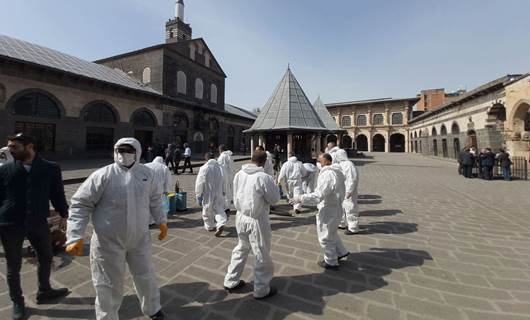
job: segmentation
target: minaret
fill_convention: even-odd
[[[192,36],[192,30],[190,25],[184,22],[184,9],[185,5],[183,0],[176,0],[175,5],[175,17],[166,22],[166,43],[178,42],[181,41],[190,40]]]

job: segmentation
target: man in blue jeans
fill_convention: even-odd
[[[498,153],[496,157],[499,162],[499,166],[501,167],[503,176],[505,181],[511,181],[511,172],[510,170],[511,162],[509,154],[503,149],[500,149],[500,152]]]
[[[68,295],[68,288],[52,289],[49,280],[53,255],[47,219],[49,215],[49,200],[62,217],[61,225],[65,227],[68,214],[68,207],[65,197],[60,167],[55,163],[44,160],[36,154],[34,137],[23,134],[18,134],[8,138],[8,148],[15,161],[0,167],[0,236],[7,263],[7,281],[10,297],[13,303],[13,313],[12,320],[25,319],[25,305],[20,282],[20,272],[22,261],[22,253],[24,238],[28,239],[35,250],[38,260],[38,291],[36,297],[37,305]]]

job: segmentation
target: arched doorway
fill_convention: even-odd
[[[414,153],[418,153],[418,141],[416,141],[418,140],[414,141]]]
[[[443,138],[445,139],[442,139],[442,153],[443,157],[448,157],[448,152],[447,139]]]
[[[513,114],[513,118],[512,123],[513,121],[514,132],[530,131],[530,105],[527,103],[522,103],[516,108],[514,113]]]
[[[475,130],[470,130],[467,132],[468,140],[468,145],[470,148],[473,147],[477,148],[477,138]]]
[[[14,95],[7,104],[7,108],[15,117],[15,132],[20,133],[24,133],[33,136],[36,140],[36,149],[40,152],[51,152],[55,151],[56,133],[56,125],[62,114],[64,114],[64,110],[59,100],[49,93],[38,89],[29,89],[20,92]]]
[[[337,139],[338,140],[336,135],[332,134],[331,134],[327,136],[326,139],[326,144],[330,142],[334,142],[337,143]]]
[[[385,150],[385,140],[384,136],[380,134],[377,134],[373,136],[373,152],[384,152]]]
[[[352,148],[353,141],[352,139],[349,135],[345,135],[343,136],[342,137],[340,147],[344,149],[348,149]]]
[[[454,138],[453,143],[453,150],[454,152],[453,157],[456,159],[458,159],[460,152],[460,145],[459,138]]]
[[[140,143],[142,147],[143,154],[144,156],[148,146],[153,146],[153,131],[157,124],[156,119],[154,115],[148,108],[142,108],[137,110],[132,114],[131,118],[131,122],[134,128],[134,136]]]
[[[405,152],[405,136],[399,133],[395,133],[390,136],[390,152]]]
[[[205,152],[204,149],[204,136],[202,132],[196,132],[193,136],[193,148],[192,152],[196,153],[197,154],[201,154]]]
[[[358,151],[368,151],[368,143],[367,138],[365,135],[361,134],[357,136],[355,140],[355,149]]]
[[[86,123],[86,132],[85,149],[91,151],[99,151],[108,153],[108,151],[113,149],[114,140],[114,127],[117,122],[117,113],[111,105],[103,101],[95,101],[90,103],[82,110],[81,115],[82,120]]]
[[[438,149],[437,140],[435,139],[433,139],[432,150],[433,150],[433,154],[434,156],[438,156]]]

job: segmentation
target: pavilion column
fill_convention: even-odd
[[[287,136],[287,156],[289,157],[292,151],[293,143],[293,135],[292,133],[288,133]]]
[[[322,138],[320,133],[316,135],[316,146],[315,150],[317,153],[317,154],[321,152],[322,150]]]
[[[258,140],[258,144],[259,146],[263,146],[264,148],[263,142],[264,140],[262,135],[260,134],[259,133]]]
[[[252,134],[250,137],[250,142],[251,156],[253,155],[255,147],[254,142],[254,137]]]

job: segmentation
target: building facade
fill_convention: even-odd
[[[339,127],[346,130],[347,134],[342,135],[339,140],[341,148],[353,148],[359,151],[378,152],[408,152],[408,139],[407,135],[408,121],[408,116],[413,107],[420,98],[410,98],[400,99],[384,98],[380,99],[334,103],[325,105]]]
[[[16,132],[25,132],[37,136],[38,149],[50,158],[80,158],[109,156],[114,142],[123,136],[133,136],[139,139],[144,148],[170,143],[189,142],[196,154],[206,151],[209,144],[227,144],[234,152],[243,152],[250,146],[242,131],[251,127],[255,118],[253,114],[237,107],[225,104],[224,96],[226,75],[203,39],[192,39],[190,26],[183,21],[183,0],[177,3],[176,17],[166,23],[166,43],[105,59],[93,63],[47,48],[5,36],[0,36],[0,140],[5,141],[7,136]]]
[[[419,99],[415,107],[415,111],[426,112],[424,111],[434,110],[440,107],[446,103],[450,102],[454,100],[459,96],[465,93],[465,90],[459,90],[455,92],[446,93],[444,88],[439,88],[437,89],[431,89],[421,90],[417,96]]]
[[[476,88],[443,105],[437,109],[423,114],[410,120],[408,129],[409,143],[409,148],[411,152],[450,158],[457,158],[459,153],[465,146],[480,148],[490,148],[496,152],[501,148],[505,148],[513,156],[523,156],[528,159],[530,155],[530,77],[526,75],[506,75]]]

